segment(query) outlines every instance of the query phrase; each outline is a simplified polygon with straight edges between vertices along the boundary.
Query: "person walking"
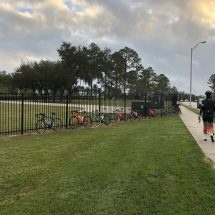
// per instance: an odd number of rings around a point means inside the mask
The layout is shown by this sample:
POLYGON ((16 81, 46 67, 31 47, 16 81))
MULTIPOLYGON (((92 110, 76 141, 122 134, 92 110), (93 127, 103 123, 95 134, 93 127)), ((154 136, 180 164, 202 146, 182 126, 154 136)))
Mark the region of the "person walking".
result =
POLYGON ((204 136, 203 140, 206 141, 207 141, 207 127, 209 127, 210 133, 211 141, 214 142, 214 133, 213 124, 215 108, 215 101, 212 97, 213 95, 212 91, 205 91, 206 99, 202 101, 201 108, 200 107, 199 121, 201 117, 202 112, 204 114, 202 115, 203 121, 203 128, 204 136))

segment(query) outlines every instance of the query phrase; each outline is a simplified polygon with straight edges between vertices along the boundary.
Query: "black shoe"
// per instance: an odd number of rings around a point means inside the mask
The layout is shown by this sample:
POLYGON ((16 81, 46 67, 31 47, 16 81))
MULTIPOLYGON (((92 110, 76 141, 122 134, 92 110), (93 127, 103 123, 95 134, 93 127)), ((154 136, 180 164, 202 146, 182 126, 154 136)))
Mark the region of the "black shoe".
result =
POLYGON ((211 137, 211 141, 214 142, 214 139, 212 134, 211 137))

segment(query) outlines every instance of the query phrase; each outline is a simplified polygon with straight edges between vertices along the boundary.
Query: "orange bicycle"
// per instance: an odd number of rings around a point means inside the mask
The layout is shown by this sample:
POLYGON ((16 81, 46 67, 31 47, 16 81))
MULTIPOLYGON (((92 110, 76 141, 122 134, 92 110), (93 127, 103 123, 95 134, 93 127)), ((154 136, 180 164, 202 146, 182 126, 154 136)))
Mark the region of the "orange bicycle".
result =
MULTIPOLYGON (((77 109, 76 111, 71 111, 72 114, 75 113, 75 116, 72 116, 69 121, 69 124, 72 129, 77 129, 79 126, 84 125, 86 127, 91 127, 92 123, 91 117, 89 116, 85 116, 82 114, 78 113, 77 109)), ((86 113, 86 111, 83 112, 86 113)))

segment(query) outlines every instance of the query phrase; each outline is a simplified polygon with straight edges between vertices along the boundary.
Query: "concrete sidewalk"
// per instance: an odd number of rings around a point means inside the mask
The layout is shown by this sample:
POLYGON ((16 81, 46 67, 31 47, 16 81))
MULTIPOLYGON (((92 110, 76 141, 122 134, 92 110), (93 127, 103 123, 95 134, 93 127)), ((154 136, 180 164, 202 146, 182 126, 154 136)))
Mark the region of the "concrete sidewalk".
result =
POLYGON ((212 142, 211 141, 210 135, 207 135, 207 141, 203 141, 204 134, 203 133, 203 122, 199 123, 197 114, 182 106, 180 106, 182 113, 180 116, 182 120, 199 146, 207 157, 210 159, 213 164, 214 168, 215 166, 215 141, 214 143, 212 142))

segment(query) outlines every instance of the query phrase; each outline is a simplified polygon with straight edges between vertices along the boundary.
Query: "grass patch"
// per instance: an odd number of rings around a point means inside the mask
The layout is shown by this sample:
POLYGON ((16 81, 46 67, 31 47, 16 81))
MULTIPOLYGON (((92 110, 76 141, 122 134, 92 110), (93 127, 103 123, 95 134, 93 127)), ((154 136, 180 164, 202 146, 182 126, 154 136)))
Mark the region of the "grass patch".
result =
POLYGON ((215 173, 211 164, 200 149, 180 118, 178 117, 157 118, 150 120, 146 120, 124 123, 120 126, 70 130, 59 132, 52 132, 39 135, 0 138, 0 200, 1 214, 133 214, 215 214, 215 173))

